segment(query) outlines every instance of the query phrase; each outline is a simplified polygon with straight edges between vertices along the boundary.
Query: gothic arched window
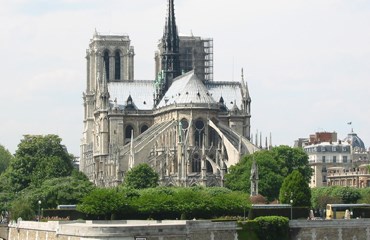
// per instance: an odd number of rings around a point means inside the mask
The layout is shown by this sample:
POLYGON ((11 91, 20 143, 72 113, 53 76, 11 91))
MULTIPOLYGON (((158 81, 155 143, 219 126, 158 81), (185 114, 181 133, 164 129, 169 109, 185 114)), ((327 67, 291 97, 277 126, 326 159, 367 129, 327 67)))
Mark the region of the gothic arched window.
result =
POLYGON ((105 73, 106 79, 108 82, 109 78, 109 68, 110 70, 109 63, 109 53, 107 50, 104 52, 103 61, 104 59, 105 69, 105 73))
POLYGON ((194 153, 192 160, 192 172, 195 172, 200 173, 201 171, 201 161, 200 157, 198 153, 194 153))
POLYGON ((129 142, 131 138, 131 135, 134 129, 133 128, 131 125, 127 125, 129 126, 126 126, 125 131, 125 143, 129 142))
POLYGON ((194 135, 195 145, 197 146, 201 146, 203 142, 203 137, 205 125, 203 121, 204 120, 199 119, 197 120, 196 120, 194 125, 195 127, 195 137, 194 135))
POLYGON ((207 173, 213 173, 213 168, 210 162, 208 161, 206 161, 206 165, 207 173))
POLYGON ((140 128, 141 133, 145 132, 148 128, 148 126, 146 125, 141 126, 141 130, 140 128))
POLYGON ((120 52, 117 50, 115 53, 115 80, 120 80, 121 78, 121 59, 120 52))
POLYGON ((179 141, 181 142, 185 140, 189 125, 189 123, 187 119, 183 118, 180 122, 181 123, 181 127, 179 137, 180 138, 179 141))

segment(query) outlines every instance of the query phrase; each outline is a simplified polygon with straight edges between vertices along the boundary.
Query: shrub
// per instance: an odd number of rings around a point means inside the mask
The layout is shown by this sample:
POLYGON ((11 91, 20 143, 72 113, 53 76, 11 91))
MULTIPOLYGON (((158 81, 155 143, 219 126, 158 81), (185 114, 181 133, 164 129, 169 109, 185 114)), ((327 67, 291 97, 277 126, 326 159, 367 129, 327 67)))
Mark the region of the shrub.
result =
POLYGON ((289 238, 289 219, 285 217, 275 216, 268 216, 264 217, 259 217, 254 220, 258 223, 257 235, 259 239, 260 240, 273 240, 277 239, 282 240, 288 240, 289 238))

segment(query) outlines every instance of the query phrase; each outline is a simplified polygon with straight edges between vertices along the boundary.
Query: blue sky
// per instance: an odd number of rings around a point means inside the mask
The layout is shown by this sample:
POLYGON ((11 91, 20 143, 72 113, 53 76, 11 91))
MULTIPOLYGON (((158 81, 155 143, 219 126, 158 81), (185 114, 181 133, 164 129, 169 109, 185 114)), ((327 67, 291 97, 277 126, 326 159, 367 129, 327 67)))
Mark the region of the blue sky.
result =
MULTIPOLYGON (((351 128, 364 140, 366 146, 370 146, 370 129, 368 125, 370 114, 367 105, 370 101, 370 2, 365 0, 280 0, 230 0, 226 2, 219 0, 175 0, 177 22, 180 33, 214 38, 215 81, 239 80, 242 66, 245 73, 252 99, 252 132, 261 131, 265 137, 272 133, 273 145, 293 145, 294 140, 318 131, 336 131, 339 138, 344 138, 351 128)), ((82 133, 82 95, 86 78, 85 52, 95 29, 102 33, 128 34, 135 49, 135 79, 154 79, 154 53, 158 39, 162 36, 167 0, 52 0, 2 0, 0 11, 0 68, 1 72, 0 105, 1 112, 0 143, 14 153, 23 134, 59 134, 71 153, 79 156, 79 146, 82 133)))

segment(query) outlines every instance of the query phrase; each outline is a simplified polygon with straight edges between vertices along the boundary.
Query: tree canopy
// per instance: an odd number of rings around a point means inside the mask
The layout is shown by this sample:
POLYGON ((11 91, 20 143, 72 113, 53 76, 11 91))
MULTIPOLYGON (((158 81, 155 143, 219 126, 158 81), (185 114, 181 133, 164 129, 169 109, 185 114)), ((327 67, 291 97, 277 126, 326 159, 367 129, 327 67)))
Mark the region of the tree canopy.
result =
POLYGON ((301 173, 297 170, 292 170, 294 171, 285 178, 281 188, 279 198, 281 203, 286 203, 284 204, 290 203, 290 200, 294 201, 292 202, 293 206, 311 206, 311 191, 309 185, 301 173))
POLYGON ((357 203, 358 201, 367 203, 369 198, 369 192, 368 188, 360 189, 353 188, 349 187, 339 186, 331 186, 327 187, 319 187, 311 189, 312 196, 311 199, 312 206, 317 209, 325 209, 327 204, 332 203, 357 203))
POLYGON ((50 179, 45 180, 40 186, 36 187, 32 186, 28 188, 22 192, 22 198, 27 198, 30 202, 35 203, 39 200, 41 200, 43 208, 49 208, 53 209, 60 205, 71 205, 78 204, 82 201, 83 197, 90 193, 95 187, 91 182, 85 179, 78 178, 79 175, 70 176, 50 179))
POLYGON ((134 167, 129 171, 128 171, 124 181, 125 186, 130 187, 135 189, 152 188, 158 186, 159 175, 148 165, 148 164, 144 163, 142 164, 138 164, 140 165, 134 167))
POLYGON ((13 158, 13 156, 4 146, 0 145, 0 174, 4 172, 8 167, 9 164, 13 158))
POLYGON ((259 176, 259 193, 264 196, 270 201, 278 199, 279 195, 279 190, 283 182, 284 178, 294 170, 298 170, 303 176, 306 182, 308 183, 311 177, 312 171, 308 164, 308 156, 301 148, 293 148, 286 146, 273 147, 271 150, 262 150, 254 153, 254 154, 245 156, 239 163, 234 166, 230 167, 229 172, 225 177, 225 186, 233 190, 250 192, 250 173, 253 160, 254 158, 258 166, 259 176))
POLYGON ((70 175, 73 169, 73 157, 69 154, 61 143, 61 139, 56 135, 25 135, 18 146, 18 149, 16 150, 15 157, 10 163, 8 170, 4 173, 9 182, 10 188, 14 191, 20 191, 31 185, 39 186, 47 179, 68 176, 70 175))
POLYGON ((184 219, 201 218, 210 218, 224 216, 241 216, 244 210, 248 210, 250 204, 248 195, 244 193, 232 191, 228 189, 216 187, 212 188, 194 187, 179 188, 173 187, 163 187, 140 189, 138 190, 124 187, 120 187, 115 189, 96 189, 86 196, 78 207, 79 210, 87 214, 99 215, 107 217, 118 214, 120 219, 134 218, 139 219, 146 219, 150 218, 159 219, 173 219, 180 218, 184 219))
POLYGON ((124 196, 114 189, 101 188, 97 188, 91 192, 83 198, 82 204, 78 205, 78 210, 89 214, 98 215, 104 215, 106 219, 111 219, 114 213, 119 212, 121 208, 124 204, 124 196))

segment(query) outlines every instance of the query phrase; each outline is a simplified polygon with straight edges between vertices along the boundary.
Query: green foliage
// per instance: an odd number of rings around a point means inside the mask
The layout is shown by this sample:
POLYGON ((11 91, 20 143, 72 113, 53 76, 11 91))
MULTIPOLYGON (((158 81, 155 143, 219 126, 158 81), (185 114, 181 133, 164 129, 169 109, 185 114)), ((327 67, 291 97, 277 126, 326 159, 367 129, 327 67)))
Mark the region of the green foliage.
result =
POLYGON ((253 220, 247 220, 249 221, 238 222, 238 227, 240 228, 238 231, 238 239, 241 240, 259 240, 257 234, 259 226, 257 221, 253 220))
POLYGON ((311 204, 310 199, 311 201, 311 191, 309 186, 307 182, 302 175, 298 170, 292 170, 294 171, 285 178, 281 188, 279 198, 281 203, 290 203, 290 200, 293 200, 293 206, 310 206, 311 204))
POLYGON ((0 194, 0 211, 5 211, 10 209, 11 205, 12 202, 15 197, 15 194, 10 192, 5 191, 1 191, 0 194))
POLYGON ((333 190, 333 195, 341 199, 342 203, 348 204, 351 203, 357 203, 357 202, 361 197, 359 189, 350 187, 334 187, 333 190))
POLYGON ((79 179, 77 175, 73 176, 49 179, 44 181, 40 187, 30 187, 23 191, 23 196, 21 197, 27 198, 32 202, 42 201, 42 208, 55 208, 59 205, 66 205, 77 204, 81 202, 84 196, 91 192, 95 188, 92 183, 85 179, 79 179))
POLYGON ((4 172, 8 167, 9 164, 13 158, 13 156, 8 150, 3 147, 5 146, 0 145, 0 174, 4 172))
POLYGON ((225 177, 225 183, 226 187, 236 191, 250 192, 250 172, 253 158, 255 159, 258 165, 259 175, 259 193, 264 196, 270 201, 277 199, 279 195, 279 190, 285 177, 295 169, 301 172, 308 184, 312 171, 308 164, 308 156, 301 148, 293 148, 286 146, 278 146, 280 147, 275 147, 271 150, 264 150, 256 152, 252 155, 249 155, 243 158, 238 164, 230 167, 229 172, 225 177))
POLYGON ((370 203, 370 188, 362 188, 360 189, 359 189, 361 197, 358 202, 361 203, 370 203))
POLYGON ((369 197, 370 191, 366 189, 358 189, 349 187, 335 186, 331 186, 329 187, 323 187, 315 188, 311 189, 312 195, 311 202, 313 207, 317 209, 324 209, 328 203, 356 203, 359 201, 365 203, 369 203, 365 200, 369 197))
POLYGON ((10 216, 12 220, 18 220, 16 219, 21 218, 24 220, 31 220, 35 219, 35 213, 34 209, 29 201, 25 201, 24 199, 20 199, 18 200, 13 202, 11 206, 11 216, 10 216))
POLYGON ((337 196, 334 196, 332 192, 333 192, 333 187, 317 187, 311 189, 311 203, 313 208, 316 209, 325 209, 327 204, 332 203, 343 203, 341 197, 337 196))
POLYGON ((156 219, 170 219, 181 218, 185 219, 200 218, 213 218, 218 216, 222 216, 226 214, 235 215, 242 215, 244 210, 247 211, 250 205, 247 194, 220 188, 206 188, 198 187, 186 188, 164 187, 151 188, 136 190, 121 187, 117 189, 117 195, 109 194, 104 190, 100 189, 92 192, 84 198, 82 204, 77 208, 85 213, 97 215, 107 215, 114 213, 124 218, 128 216, 132 218, 140 218, 145 219, 149 218, 156 219), (113 209, 108 209, 101 202, 103 198, 107 202, 113 201, 116 207, 113 209), (120 200, 110 200, 117 197, 120 200))
POLYGON ((10 165, 6 173, 4 173, 5 177, 9 179, 9 188, 15 192, 26 188, 31 185, 40 186, 44 181, 48 179, 67 176, 71 174, 73 167, 72 162, 72 158, 61 144, 61 139, 55 135, 47 135, 43 136, 39 135, 26 135, 21 141, 16 152, 14 160, 10 162, 10 165))
POLYGON ((277 239, 282 240, 288 240, 289 238, 289 219, 285 217, 275 216, 268 216, 264 217, 259 217, 255 219, 253 219, 257 222, 258 226, 257 234, 259 240, 273 240, 277 239))
POLYGON ((77 210, 88 214, 104 216, 106 220, 107 219, 111 219, 114 214, 120 211, 124 204, 124 196, 117 191, 117 189, 97 188, 91 192, 83 198, 82 204, 77 206, 77 210))
POLYGON ((129 171, 128 171, 126 176, 125 177, 125 186, 130 187, 136 189, 150 188, 158 186, 159 175, 147 164, 144 163, 134 167, 129 171))
POLYGON ((274 157, 277 161, 277 162, 281 163, 281 172, 284 178, 295 170, 298 170, 302 175, 307 183, 309 183, 312 175, 312 170, 310 166, 309 168, 308 161, 308 156, 304 151, 302 148, 292 148, 288 146, 280 146, 272 149, 272 153, 273 152, 275 157, 274 157))

